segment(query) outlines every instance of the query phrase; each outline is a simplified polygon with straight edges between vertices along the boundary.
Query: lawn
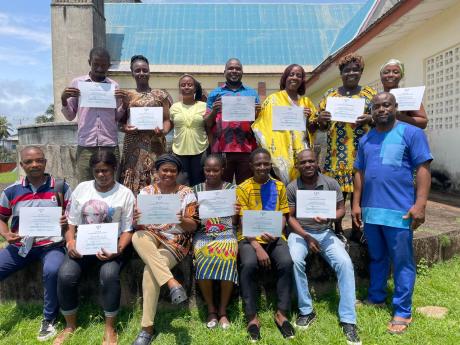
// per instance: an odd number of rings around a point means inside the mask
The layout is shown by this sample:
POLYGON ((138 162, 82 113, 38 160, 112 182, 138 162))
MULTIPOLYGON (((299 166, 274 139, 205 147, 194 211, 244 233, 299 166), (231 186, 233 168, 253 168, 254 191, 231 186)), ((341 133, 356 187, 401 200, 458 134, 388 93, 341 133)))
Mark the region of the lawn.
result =
POLYGON ((10 184, 16 181, 18 177, 18 172, 16 168, 15 170, 14 170, 10 172, 0 173, 0 184, 10 184))
MULTIPOLYGON (((390 308, 381 310, 366 306, 358 307, 360 335, 364 344, 395 345, 411 344, 430 345, 451 345, 460 344, 460 257, 428 268, 420 265, 414 300, 414 307, 430 305, 444 306, 450 309, 444 320, 431 319, 414 312, 414 321, 407 333, 401 336, 393 336, 386 333, 386 323, 390 317, 390 308)), ((241 309, 241 302, 237 301, 232 305, 229 317, 233 323, 229 331, 217 330, 208 331, 203 322, 205 317, 204 308, 178 309, 162 307, 157 315, 157 328, 160 334, 152 344, 195 344, 199 345, 248 344, 241 309)), ((275 327, 272 317, 273 306, 265 300, 261 301, 262 339, 258 344, 347 344, 338 325, 336 314, 338 300, 336 294, 329 294, 315 300, 315 307, 319 318, 307 331, 297 332, 296 338, 286 342, 275 327)), ((0 344, 17 345, 38 344, 35 339, 41 317, 41 306, 7 303, 0 306, 0 344)), ((96 306, 85 304, 80 309, 80 328, 66 344, 83 345, 101 344, 103 330, 101 310, 96 306)), ((131 344, 139 329, 140 309, 138 305, 132 308, 121 310, 118 326, 121 344, 131 344)), ((359 288, 358 297, 364 297, 365 289, 359 288)))

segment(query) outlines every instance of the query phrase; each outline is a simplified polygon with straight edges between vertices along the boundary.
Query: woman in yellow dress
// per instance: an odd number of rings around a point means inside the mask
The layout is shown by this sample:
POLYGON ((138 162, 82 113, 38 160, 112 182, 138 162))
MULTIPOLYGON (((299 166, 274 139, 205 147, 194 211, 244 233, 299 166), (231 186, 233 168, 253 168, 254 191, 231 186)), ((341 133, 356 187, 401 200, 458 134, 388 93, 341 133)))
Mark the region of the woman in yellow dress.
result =
POLYGON ((268 150, 272 157, 273 170, 279 179, 286 184, 298 177, 298 172, 295 168, 295 158, 297 153, 309 147, 310 140, 310 136, 307 130, 303 131, 295 130, 290 131, 286 130, 273 130, 273 106, 280 106, 303 107, 306 125, 310 116, 316 113, 316 108, 309 98, 305 96, 305 80, 306 74, 304 70, 300 65, 292 64, 286 68, 280 80, 280 91, 279 91, 268 96, 262 105, 261 111, 252 126, 253 131, 259 146, 268 150))

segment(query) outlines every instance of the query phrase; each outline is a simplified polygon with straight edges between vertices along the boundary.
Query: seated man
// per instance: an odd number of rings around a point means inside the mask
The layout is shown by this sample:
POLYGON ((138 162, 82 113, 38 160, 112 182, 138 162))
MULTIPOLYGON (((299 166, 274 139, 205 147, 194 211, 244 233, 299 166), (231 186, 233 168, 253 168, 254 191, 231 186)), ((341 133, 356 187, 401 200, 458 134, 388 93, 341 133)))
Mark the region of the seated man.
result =
POLYGON ((291 230, 288 240, 289 249, 294 265, 294 274, 298 297, 299 315, 295 325, 300 328, 306 328, 315 320, 316 315, 312 307, 312 300, 308 287, 307 277, 305 272, 306 258, 309 251, 320 254, 334 270, 337 275, 340 296, 339 309, 340 324, 349 344, 361 344, 357 331, 356 322, 355 299, 355 284, 353 264, 341 241, 337 238, 332 229, 332 221, 341 220, 345 213, 344 199, 339 185, 336 180, 319 173, 318 165, 315 153, 311 150, 307 149, 300 152, 297 156, 296 166, 300 173, 300 177, 289 184, 287 188, 288 201, 290 212, 289 223, 291 230), (331 190, 337 192, 336 219, 326 219, 318 217, 312 218, 296 218, 296 198, 297 190, 331 190))
MULTIPOLYGON (((265 233, 258 237, 244 238, 241 231, 238 235, 239 244, 240 278, 241 292, 244 303, 246 317, 248 321, 248 331, 251 341, 255 342, 260 339, 260 325, 257 315, 257 272, 259 268, 267 269, 274 268, 278 279, 276 287, 278 300, 275 322, 283 336, 287 338, 293 338, 295 333, 286 316, 290 309, 292 281, 292 263, 285 237, 277 238, 265 233)), ((283 229, 289 212, 286 195, 286 189, 282 182, 271 178, 269 174, 272 166, 270 153, 266 149, 258 148, 251 153, 249 160, 249 165, 253 173, 253 177, 248 179, 237 187, 237 198, 241 208, 240 216, 243 216, 243 210, 256 210, 279 211, 283 212, 283 229)))
MULTIPOLYGON (((37 340, 44 341, 56 335, 55 322, 58 312, 57 283, 57 274, 64 257, 63 237, 22 237, 18 236, 19 226, 19 211, 21 207, 51 207, 60 206, 65 208, 70 197, 71 191, 69 186, 65 183, 57 183, 53 177, 45 173, 46 161, 43 151, 37 147, 30 146, 25 148, 20 152, 21 166, 27 176, 7 188, 1 193, 0 208, 0 235, 10 244, 5 248, 0 250, 0 281, 4 280, 11 274, 38 260, 42 260, 43 268, 44 299, 43 318, 37 340), (8 228, 8 220, 12 215, 11 228, 8 228)), ((61 217, 61 227, 66 224, 65 216, 61 217)))

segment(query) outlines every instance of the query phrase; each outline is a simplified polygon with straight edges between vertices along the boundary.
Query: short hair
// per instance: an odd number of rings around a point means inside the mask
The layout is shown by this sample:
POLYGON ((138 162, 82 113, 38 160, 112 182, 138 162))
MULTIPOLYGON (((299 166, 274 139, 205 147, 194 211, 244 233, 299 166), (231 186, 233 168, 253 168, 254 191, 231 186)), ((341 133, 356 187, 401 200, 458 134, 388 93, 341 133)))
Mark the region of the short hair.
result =
POLYGON ((96 56, 99 57, 107 58, 107 59, 110 63, 110 55, 108 51, 104 48, 100 47, 95 47, 91 49, 89 55, 89 60, 91 61, 92 58, 96 56))
POLYGON ((230 62, 234 61, 238 62, 241 67, 242 65, 241 61, 237 58, 231 58, 229 59, 228 59, 225 65, 225 70, 227 70, 227 68, 230 62))
POLYGON ((97 164, 102 163, 106 164, 112 167, 115 172, 117 169, 117 159, 114 153, 110 151, 105 150, 101 150, 96 152, 90 157, 89 164, 90 169, 93 169, 97 164))
POLYGON ((131 57, 130 64, 130 70, 133 71, 133 64, 137 61, 143 61, 147 63, 147 65, 149 65, 149 61, 148 60, 145 56, 141 55, 135 55, 131 57))
POLYGON ((364 60, 362 56, 355 53, 351 53, 342 57, 338 62, 338 66, 341 74, 345 66, 351 63, 355 63, 359 65, 360 69, 363 70, 364 68, 364 60))
POLYGON ((284 90, 286 86, 286 81, 289 75, 294 67, 298 67, 301 69, 302 75, 302 82, 297 92, 300 95, 304 95, 306 90, 305 79, 306 75, 305 71, 303 67, 297 64, 290 64, 284 71, 281 77, 280 82, 280 90, 284 90))
POLYGON ((216 153, 212 153, 205 158, 204 163, 205 165, 208 161, 215 160, 222 166, 220 167, 224 167, 226 163, 225 159, 223 156, 223 155, 216 153))
POLYGON ((179 85, 180 87, 180 83, 183 78, 187 77, 191 78, 194 82, 195 88, 195 94, 194 99, 197 101, 201 101, 203 97, 203 92, 202 88, 201 83, 192 76, 193 75, 187 74, 183 74, 179 79, 179 85))
POLYGON ((310 148, 307 148, 302 150, 296 154, 295 159, 296 163, 298 162, 298 158, 302 153, 306 152, 310 152, 314 154, 316 160, 317 160, 317 156, 314 150, 310 148))
POLYGON ((260 147, 258 148, 257 148, 253 151, 250 153, 249 160, 252 163, 255 158, 256 155, 261 154, 265 154, 269 156, 271 160, 271 155, 269 151, 267 149, 260 147))
POLYGON ((22 157, 23 153, 31 150, 35 150, 41 152, 43 156, 45 156, 43 150, 38 146, 32 145, 24 147, 20 151, 20 156, 22 161, 22 157))
POLYGON ((397 104, 396 97, 390 92, 380 92, 375 95, 374 96, 371 101, 371 104, 375 103, 372 101, 377 97, 384 95, 386 95, 390 96, 390 99, 394 102, 395 106, 397 104))

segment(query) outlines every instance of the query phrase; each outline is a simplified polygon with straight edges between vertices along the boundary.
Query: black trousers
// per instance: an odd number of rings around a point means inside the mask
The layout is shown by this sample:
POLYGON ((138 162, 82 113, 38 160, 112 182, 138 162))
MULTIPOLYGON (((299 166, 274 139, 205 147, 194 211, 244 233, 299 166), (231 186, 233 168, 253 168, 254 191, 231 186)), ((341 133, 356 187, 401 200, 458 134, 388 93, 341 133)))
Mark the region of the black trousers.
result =
MULTIPOLYGON (((287 243, 284 239, 278 238, 277 240, 268 244, 262 244, 262 246, 269 256, 272 266, 276 273, 277 277, 276 289, 277 293, 277 308, 284 312, 290 311, 291 301, 291 294, 293 279, 293 264, 287 243)), ((240 287, 246 316, 250 316, 257 313, 257 281, 259 266, 256 253, 249 241, 245 239, 239 242, 240 281, 240 287)))
POLYGON ((81 259, 72 259, 67 254, 60 268, 58 275, 57 292, 62 314, 64 315, 72 315, 76 312, 78 305, 78 291, 81 275, 84 270, 90 266, 97 266, 99 269, 99 281, 102 306, 106 317, 114 317, 118 312, 120 305, 121 288, 120 281, 120 272, 125 262, 125 256, 121 255, 109 261, 101 261, 94 255, 83 256, 81 259))

